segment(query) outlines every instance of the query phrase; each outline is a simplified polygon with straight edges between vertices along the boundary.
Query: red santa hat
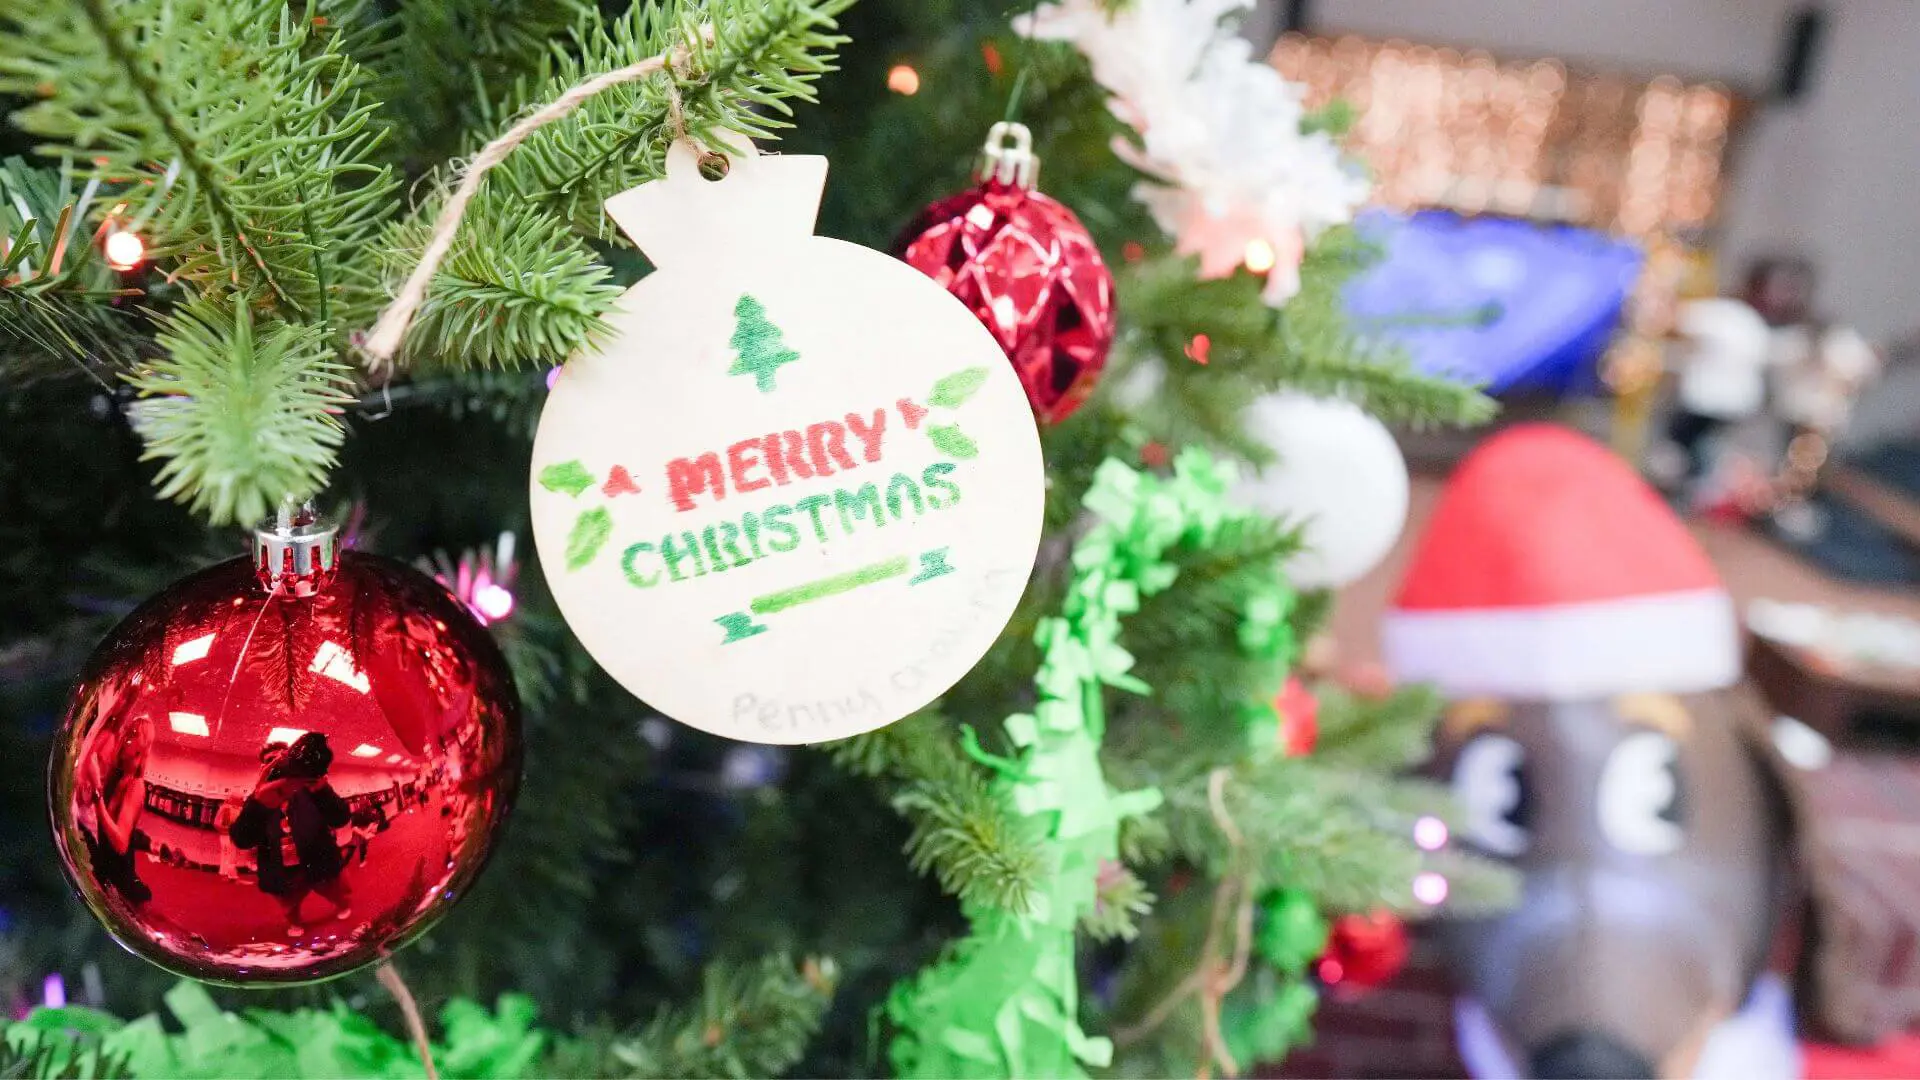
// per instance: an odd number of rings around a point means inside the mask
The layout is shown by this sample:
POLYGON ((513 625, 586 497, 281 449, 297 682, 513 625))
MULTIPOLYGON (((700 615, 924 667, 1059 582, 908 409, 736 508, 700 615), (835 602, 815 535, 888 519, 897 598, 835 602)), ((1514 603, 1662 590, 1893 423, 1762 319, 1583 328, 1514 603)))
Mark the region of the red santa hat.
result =
POLYGON ((1553 425, 1531 424, 1511 428, 1486 441, 1463 461, 1443 492, 1383 627, 1384 657, 1399 681, 1435 683, 1448 695, 1573 701, 1636 692, 1692 693, 1732 685, 1741 672, 1740 633, 1733 605, 1708 558, 1666 504, 1615 455, 1582 435, 1553 425))

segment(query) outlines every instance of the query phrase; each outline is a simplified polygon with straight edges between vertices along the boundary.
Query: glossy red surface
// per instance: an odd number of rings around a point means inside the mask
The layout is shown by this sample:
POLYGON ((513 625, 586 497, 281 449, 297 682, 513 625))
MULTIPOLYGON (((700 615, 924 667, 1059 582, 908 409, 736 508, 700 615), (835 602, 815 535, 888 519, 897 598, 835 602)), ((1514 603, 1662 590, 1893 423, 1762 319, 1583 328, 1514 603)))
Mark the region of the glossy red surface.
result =
POLYGON ((1093 390, 1107 362, 1116 329, 1113 280, 1089 234, 1070 209, 1044 195, 1009 185, 988 183, 930 206, 902 231, 894 252, 962 300, 996 337, 1020 377, 1037 416, 1047 424, 1060 421, 1076 410, 1093 390))
POLYGON ((117 939, 136 953, 178 974, 237 985, 313 981, 352 971, 427 929, 463 895, 485 863, 517 793, 522 758, 518 705, 507 664, 486 630, 442 585, 398 562, 349 551, 313 597, 270 596, 245 558, 188 577, 140 607, 114 630, 89 661, 54 746, 48 787, 56 842, 76 890, 117 939))
POLYGON ((1390 981, 1404 966, 1410 952, 1410 940, 1404 923, 1392 913, 1384 910, 1368 914, 1345 914, 1333 921, 1325 951, 1319 963, 1319 973, 1325 982, 1342 986, 1350 991, 1376 988, 1390 981))

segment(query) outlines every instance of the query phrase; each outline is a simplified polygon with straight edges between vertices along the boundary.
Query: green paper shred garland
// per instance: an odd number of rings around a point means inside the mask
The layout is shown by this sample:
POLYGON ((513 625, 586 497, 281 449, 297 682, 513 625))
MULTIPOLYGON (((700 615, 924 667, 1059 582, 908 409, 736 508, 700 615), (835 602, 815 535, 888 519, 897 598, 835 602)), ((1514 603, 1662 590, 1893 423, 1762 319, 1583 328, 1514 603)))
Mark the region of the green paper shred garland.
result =
MULTIPOLYGON (((148 1078, 264 1080, 292 1077, 346 1077, 409 1080, 425 1075, 415 1048, 336 999, 328 1008, 282 1012, 252 1008, 241 1015, 221 1010, 201 984, 183 981, 164 996, 180 1032, 170 1032, 158 1016, 148 1015, 129 1023, 95 1010, 78 1007, 36 1009, 26 1020, 0 1029, 6 1043, 18 1054, 36 1050, 45 1055, 43 1075, 71 1075, 91 1080, 112 1075, 148 1078)), ((444 1080, 512 1080, 526 1075, 548 1048, 549 1035, 535 1027, 535 1005, 523 995, 506 995, 494 1012, 466 999, 450 1002, 441 1014, 444 1042, 434 1047, 435 1061, 444 1080)))
MULTIPOLYGON (((1226 522, 1245 516, 1226 499, 1233 469, 1194 447, 1179 454, 1170 479, 1144 474, 1110 458, 1101 465, 1083 504, 1098 520, 1073 551, 1074 578, 1060 616, 1043 620, 1035 632, 1043 656, 1035 679, 1040 698, 1034 713, 1009 716, 1004 725, 1017 757, 1000 765, 999 792, 1042 839, 1051 884, 1024 912, 969 904, 971 931, 937 964, 894 990, 885 1009, 895 1031, 889 1054, 899 1077, 1078 1077, 1112 1062, 1111 1041, 1086 1034, 1079 1022, 1074 928, 1096 906, 1096 877, 1103 864, 1118 860, 1121 820, 1153 811, 1163 800, 1157 788, 1115 792, 1102 774, 1099 755, 1105 724, 1102 695, 1106 686, 1146 695, 1150 689, 1130 673, 1134 658, 1118 643, 1122 617, 1138 610, 1141 600, 1171 586, 1179 572, 1166 556, 1179 545, 1209 546, 1226 522)), ((1286 650, 1281 628, 1290 594, 1276 578, 1275 588, 1248 599, 1241 645, 1257 655, 1286 650)))

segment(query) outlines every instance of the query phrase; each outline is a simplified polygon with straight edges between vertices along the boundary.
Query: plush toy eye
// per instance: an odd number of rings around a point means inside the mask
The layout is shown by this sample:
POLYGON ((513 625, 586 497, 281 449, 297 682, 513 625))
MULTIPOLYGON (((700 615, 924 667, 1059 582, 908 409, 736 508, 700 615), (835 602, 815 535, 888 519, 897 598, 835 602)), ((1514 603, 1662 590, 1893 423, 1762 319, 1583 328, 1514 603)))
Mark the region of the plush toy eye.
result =
POLYGON ((1598 823, 1605 838, 1617 849, 1628 854, 1663 855, 1676 851, 1684 844, 1684 794, 1678 770, 1678 747, 1668 734, 1641 730, 1627 736, 1611 751, 1600 777, 1598 793, 1598 823))
POLYGON ((1507 735, 1487 732, 1474 736, 1460 751, 1453 770, 1452 789, 1465 814, 1466 838, 1490 854, 1512 857, 1522 854, 1529 848, 1532 798, 1525 767, 1525 750, 1507 735))

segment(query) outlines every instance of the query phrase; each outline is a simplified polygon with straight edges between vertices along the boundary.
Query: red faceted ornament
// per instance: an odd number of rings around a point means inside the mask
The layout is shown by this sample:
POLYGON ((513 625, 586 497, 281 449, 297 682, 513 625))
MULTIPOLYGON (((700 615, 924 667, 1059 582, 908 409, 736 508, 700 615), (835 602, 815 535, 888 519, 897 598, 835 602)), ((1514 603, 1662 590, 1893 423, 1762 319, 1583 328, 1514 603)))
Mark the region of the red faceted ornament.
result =
POLYGON ((1368 914, 1346 914, 1335 920, 1317 970, 1323 983, 1360 990, 1372 989, 1386 984, 1403 968, 1410 951, 1409 938, 1403 922, 1390 911, 1381 910, 1368 914))
POLYGON ((1092 392, 1106 363, 1116 330, 1113 279, 1090 235, 1070 209, 1033 189, 1038 164, 1030 149, 1031 136, 1022 125, 998 124, 986 143, 979 186, 929 206, 904 229, 894 247, 897 256, 929 275, 968 306, 997 339, 1019 375, 1036 415, 1044 422, 1056 423, 1071 414, 1092 392))
POLYGON ((509 669, 490 635, 444 587, 407 566, 369 554, 333 554, 329 531, 323 548, 284 543, 257 551, 273 571, 241 558, 201 571, 146 602, 117 627, 89 660, 60 731, 50 765, 49 789, 55 839, 69 877, 88 906, 128 949, 180 975, 233 985, 282 984, 331 978, 370 963, 427 929, 469 889, 500 833, 518 787, 522 752, 518 706, 509 669))

